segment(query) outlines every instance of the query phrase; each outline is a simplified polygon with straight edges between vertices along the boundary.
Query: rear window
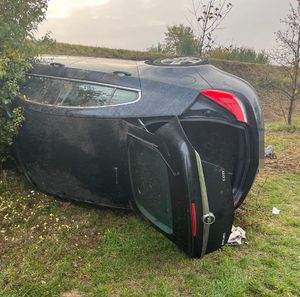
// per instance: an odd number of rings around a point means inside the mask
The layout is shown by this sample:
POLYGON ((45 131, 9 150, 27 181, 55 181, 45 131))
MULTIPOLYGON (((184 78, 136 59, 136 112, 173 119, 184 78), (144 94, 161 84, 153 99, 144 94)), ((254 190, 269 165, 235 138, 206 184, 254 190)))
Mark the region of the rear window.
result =
POLYGON ((29 75, 27 78, 26 82, 21 89, 21 94, 24 95, 27 100, 39 103, 67 107, 94 107, 125 104, 137 101, 139 98, 139 90, 124 89, 119 87, 96 84, 88 82, 83 82, 78 80, 59 79, 46 77, 29 75))
POLYGON ((143 215, 155 225, 168 234, 172 234, 173 230, 172 207, 171 200, 170 185, 168 175, 168 168, 161 156, 158 152, 139 142, 134 141, 130 148, 130 163, 132 182, 135 201, 137 206, 143 215))

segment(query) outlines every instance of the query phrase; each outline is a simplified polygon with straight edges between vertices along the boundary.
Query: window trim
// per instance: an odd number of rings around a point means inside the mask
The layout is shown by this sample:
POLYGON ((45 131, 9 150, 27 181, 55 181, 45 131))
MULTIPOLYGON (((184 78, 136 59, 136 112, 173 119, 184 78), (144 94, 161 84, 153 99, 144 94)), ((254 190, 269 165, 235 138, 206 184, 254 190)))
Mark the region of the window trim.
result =
POLYGON ((141 90, 139 89, 132 88, 126 87, 110 84, 91 81, 86 80, 55 76, 36 74, 26 73, 26 78, 29 76, 52 79, 81 83, 92 85, 96 85, 101 86, 114 88, 114 90, 109 101, 111 102, 113 96, 117 89, 121 90, 130 91, 136 92, 138 95, 137 99, 133 101, 125 103, 115 104, 100 106, 62 106, 37 102, 26 99, 22 96, 27 103, 33 104, 52 107, 56 108, 67 109, 94 109, 112 107, 122 106, 137 103, 141 98, 141 90))

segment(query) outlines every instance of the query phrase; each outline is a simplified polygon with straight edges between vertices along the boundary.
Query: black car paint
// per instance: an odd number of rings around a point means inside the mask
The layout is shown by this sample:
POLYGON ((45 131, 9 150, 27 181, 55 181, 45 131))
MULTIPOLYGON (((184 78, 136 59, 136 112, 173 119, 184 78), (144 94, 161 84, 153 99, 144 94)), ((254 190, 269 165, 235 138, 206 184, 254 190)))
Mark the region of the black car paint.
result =
MULTIPOLYGON (((233 217, 233 202, 237 208, 247 195, 257 172, 260 152, 259 145, 263 139, 263 121, 257 97, 252 87, 244 81, 220 71, 211 65, 179 67, 166 67, 154 66, 141 62, 126 62, 91 59, 76 59, 68 65, 68 59, 62 58, 65 67, 55 67, 47 65, 37 65, 30 74, 44 76, 68 78, 117 85, 141 90, 141 98, 137 103, 111 107, 79 108, 66 108, 34 103, 19 99, 18 104, 24 107, 26 121, 18 137, 14 148, 17 158, 30 180, 42 191, 62 197, 111 207, 131 209, 134 204, 131 198, 133 194, 130 185, 130 174, 128 166, 127 151, 128 138, 132 129, 149 130, 154 133, 165 130, 175 118, 179 118, 179 126, 190 121, 196 121, 200 124, 218 123, 236 130, 239 135, 239 148, 243 156, 235 169, 237 178, 232 182, 234 198, 225 205, 221 203, 219 207, 228 208, 222 217, 227 223, 219 225, 218 231, 214 230, 215 240, 211 235, 207 253, 217 249, 227 241, 233 217), (230 113, 201 95, 199 90, 211 88, 229 91, 237 95, 244 105, 247 113, 248 124, 238 123, 230 113), (124 77, 118 74, 126 71, 124 77), (226 227, 226 232, 220 226, 226 227)), ((199 197, 199 186, 194 181, 197 174, 193 164, 195 160, 190 150, 194 146, 190 145, 186 153, 193 162, 185 168, 184 173, 193 175, 183 179, 177 176, 172 183, 172 189, 174 205, 173 209, 176 229, 170 239, 192 256, 200 256, 203 233, 198 233, 196 238, 191 237, 190 207, 191 197, 199 197)), ((212 160, 203 155, 205 171, 220 168, 221 164, 209 165, 212 160)), ((203 225, 198 213, 201 213, 201 203, 196 201, 198 231, 203 225)), ((232 179, 233 172, 225 168, 226 180, 232 179)), ((214 188, 213 178, 207 181, 209 190, 214 188)), ((178 153, 178 148, 173 150, 173 157, 178 153)), ((168 132, 163 138, 168 140, 168 132)), ((177 162, 169 158, 170 163, 177 162)), ((172 144, 172 138, 167 145, 172 144)), ((219 203, 213 203, 217 208, 219 203)))
MULTIPOLYGON (((189 141, 180 123, 179 119, 175 117, 167 124, 158 129, 155 134, 150 133, 134 126, 129 129, 129 135, 132 139, 129 140, 129 165, 131 164, 132 153, 130 151, 130 147, 134 141, 140 141, 148 145, 153 145, 161 154, 163 158, 168 165, 171 194, 173 218, 174 229, 171 235, 159 230, 161 232, 180 247, 188 254, 194 257, 201 257, 223 246, 228 240, 231 230, 234 214, 234 207, 231 188, 230 178, 227 172, 223 168, 206 162, 202 162, 205 175, 205 179, 208 201, 203 202, 203 191, 201 183, 196 183, 200 178, 195 155, 195 150, 189 141), (192 236, 191 215, 191 206, 194 202, 196 209, 196 217, 197 231, 195 236, 192 236), (209 213, 213 214, 215 218, 213 224, 205 222, 204 217, 209 213), (205 203, 209 209, 208 213, 205 213, 205 203)), ((131 182, 134 196, 137 196, 135 182, 131 177, 131 182)), ((131 198, 130 200, 135 209, 139 210, 135 203, 135 199, 131 198)))

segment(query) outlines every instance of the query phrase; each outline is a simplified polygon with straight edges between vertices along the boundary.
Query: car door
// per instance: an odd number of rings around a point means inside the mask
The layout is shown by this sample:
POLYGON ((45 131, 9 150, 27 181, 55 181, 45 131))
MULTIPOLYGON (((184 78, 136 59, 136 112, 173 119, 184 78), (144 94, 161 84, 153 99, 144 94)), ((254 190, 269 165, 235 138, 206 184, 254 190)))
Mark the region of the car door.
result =
POLYGON ((129 126, 128 135, 128 156, 130 177, 133 196, 130 201, 134 209, 170 240, 192 257, 202 257, 206 254, 221 248, 227 241, 230 234, 233 221, 234 210, 231 185, 229 174, 223 169, 213 164, 202 161, 201 157, 188 140, 177 116, 158 129, 155 133, 151 133, 145 129, 134 126, 129 126))

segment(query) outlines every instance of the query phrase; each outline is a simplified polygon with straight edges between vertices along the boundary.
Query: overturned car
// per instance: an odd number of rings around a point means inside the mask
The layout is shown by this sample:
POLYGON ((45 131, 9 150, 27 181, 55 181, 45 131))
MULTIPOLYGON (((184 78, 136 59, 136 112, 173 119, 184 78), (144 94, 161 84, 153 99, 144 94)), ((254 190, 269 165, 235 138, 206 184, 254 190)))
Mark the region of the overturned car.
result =
POLYGON ((111 207, 135 210, 168 238, 192 257, 201 257, 225 245, 230 234, 234 216, 234 209, 241 205, 252 185, 258 170, 260 160, 263 156, 263 120, 258 98, 252 87, 246 82, 222 71, 197 58, 173 58, 147 62, 93 58, 59 56, 46 63, 37 64, 28 75, 17 104, 24 108, 26 120, 16 140, 14 150, 16 157, 29 180, 41 191, 61 197, 111 207))

